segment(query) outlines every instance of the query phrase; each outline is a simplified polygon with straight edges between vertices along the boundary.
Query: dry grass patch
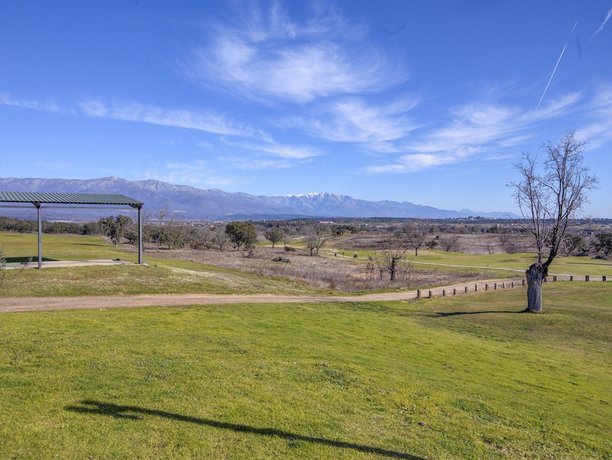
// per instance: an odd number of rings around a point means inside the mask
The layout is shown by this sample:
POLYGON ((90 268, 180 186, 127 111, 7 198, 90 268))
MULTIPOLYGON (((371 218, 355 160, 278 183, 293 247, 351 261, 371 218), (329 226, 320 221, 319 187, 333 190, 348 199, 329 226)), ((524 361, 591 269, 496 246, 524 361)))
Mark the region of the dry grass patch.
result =
POLYGON ((452 284, 479 279, 490 275, 477 270, 443 270, 422 268, 403 261, 396 282, 389 282, 388 274, 373 262, 343 257, 316 257, 307 256, 304 251, 298 250, 288 252, 281 248, 262 247, 256 249, 251 257, 244 253, 237 251, 195 250, 177 250, 149 251, 150 255, 165 259, 177 259, 190 261, 267 276, 307 283, 313 288, 343 292, 357 292, 371 290, 398 289, 409 289, 452 284))

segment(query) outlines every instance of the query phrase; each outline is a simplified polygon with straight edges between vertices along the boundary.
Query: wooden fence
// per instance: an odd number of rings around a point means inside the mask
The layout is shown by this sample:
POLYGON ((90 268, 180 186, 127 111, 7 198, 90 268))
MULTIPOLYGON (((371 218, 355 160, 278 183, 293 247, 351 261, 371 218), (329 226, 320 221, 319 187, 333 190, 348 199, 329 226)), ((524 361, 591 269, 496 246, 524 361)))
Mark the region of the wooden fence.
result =
MULTIPOLYGON (((526 286, 526 279, 509 279, 507 280, 488 281, 476 282, 471 284, 459 285, 441 288, 423 289, 416 290, 416 299, 425 298, 453 296, 460 294, 466 294, 470 292, 477 292, 503 290, 526 286)), ((570 275, 552 275, 544 279, 545 283, 561 281, 594 282, 607 282, 607 278, 605 275, 601 276, 596 276, 586 275, 582 276, 570 275)))

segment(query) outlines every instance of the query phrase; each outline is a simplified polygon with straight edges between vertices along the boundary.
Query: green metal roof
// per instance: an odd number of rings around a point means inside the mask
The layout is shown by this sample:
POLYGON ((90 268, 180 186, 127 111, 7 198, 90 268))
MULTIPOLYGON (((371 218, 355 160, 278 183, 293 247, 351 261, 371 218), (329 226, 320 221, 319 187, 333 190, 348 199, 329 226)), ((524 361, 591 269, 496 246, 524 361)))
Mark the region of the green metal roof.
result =
POLYGON ((84 194, 62 193, 19 192, 4 192, 0 191, 0 202, 18 203, 57 204, 92 205, 124 205, 136 208, 141 208, 143 203, 123 195, 113 194, 84 194))

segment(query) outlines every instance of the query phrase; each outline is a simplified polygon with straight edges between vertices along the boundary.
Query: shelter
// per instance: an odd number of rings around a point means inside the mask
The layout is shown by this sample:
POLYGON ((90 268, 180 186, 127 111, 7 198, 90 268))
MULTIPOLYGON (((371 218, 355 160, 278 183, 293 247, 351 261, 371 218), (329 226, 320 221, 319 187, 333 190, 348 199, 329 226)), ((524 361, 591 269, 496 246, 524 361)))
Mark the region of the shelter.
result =
POLYGON ((19 204, 28 204, 32 205, 37 209, 38 231, 38 268, 42 269, 42 214, 41 210, 44 208, 65 205, 79 207, 84 205, 105 206, 127 206, 137 209, 138 213, 138 264, 143 264, 142 223, 142 217, 141 212, 143 203, 123 195, 105 194, 82 194, 60 193, 18 192, 4 192, 0 191, 0 204, 5 203, 12 203, 19 208, 19 204))

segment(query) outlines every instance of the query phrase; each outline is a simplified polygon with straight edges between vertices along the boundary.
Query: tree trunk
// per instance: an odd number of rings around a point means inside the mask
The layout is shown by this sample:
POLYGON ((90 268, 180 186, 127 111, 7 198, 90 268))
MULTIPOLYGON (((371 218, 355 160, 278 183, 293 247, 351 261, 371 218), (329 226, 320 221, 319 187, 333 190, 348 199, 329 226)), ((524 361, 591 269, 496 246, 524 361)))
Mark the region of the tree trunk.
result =
POLYGON ((390 275, 390 281, 394 281, 396 277, 397 264, 397 260, 399 260, 394 257, 391 257, 391 262, 389 267, 390 275))
POLYGON ((526 312, 541 313, 542 311, 542 284, 544 279, 547 275, 548 270, 546 265, 538 262, 531 265, 527 271, 525 272, 528 284, 527 297, 527 305, 526 312))

